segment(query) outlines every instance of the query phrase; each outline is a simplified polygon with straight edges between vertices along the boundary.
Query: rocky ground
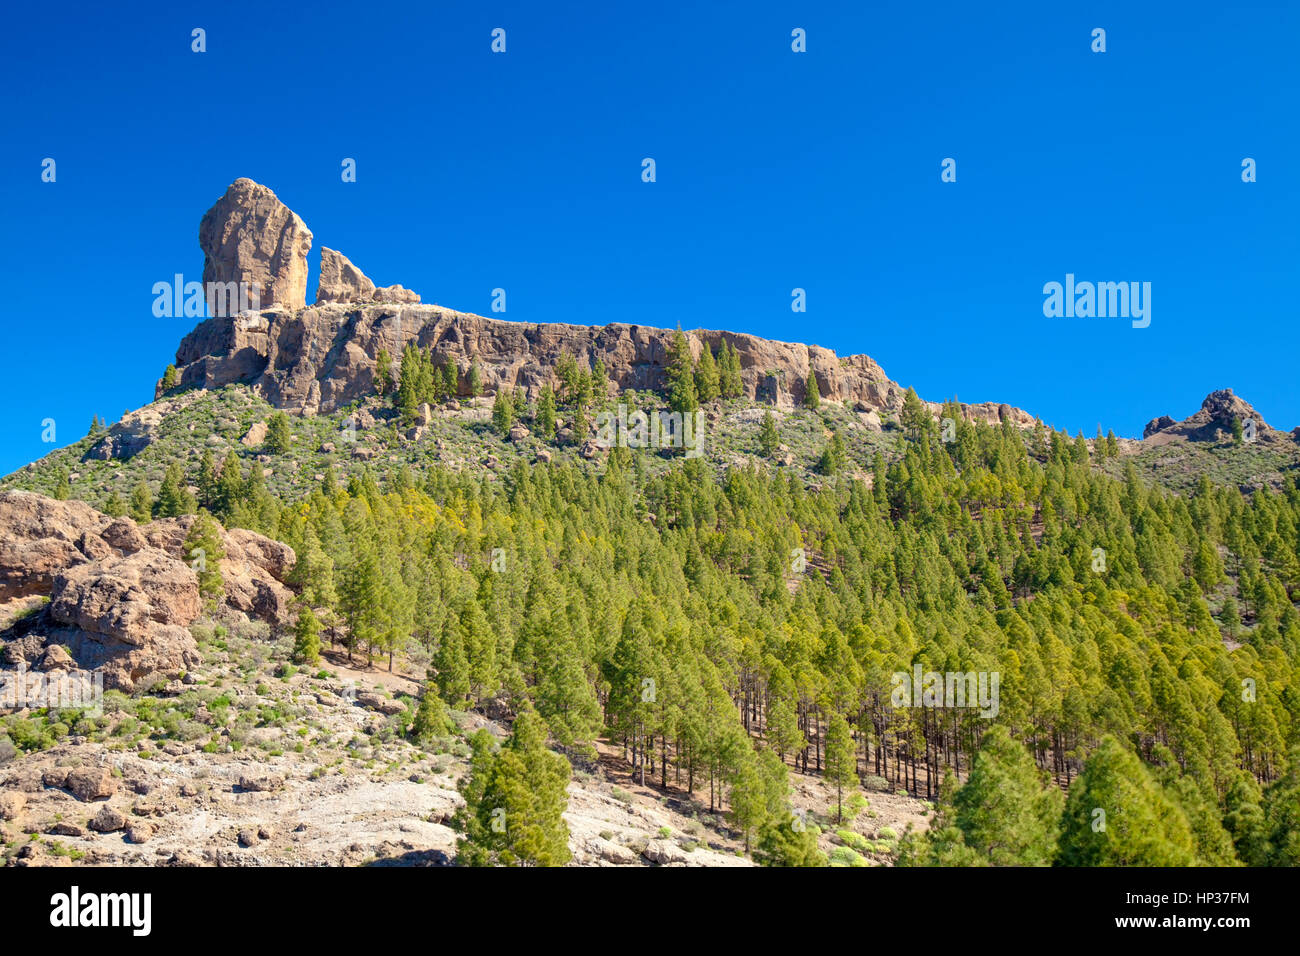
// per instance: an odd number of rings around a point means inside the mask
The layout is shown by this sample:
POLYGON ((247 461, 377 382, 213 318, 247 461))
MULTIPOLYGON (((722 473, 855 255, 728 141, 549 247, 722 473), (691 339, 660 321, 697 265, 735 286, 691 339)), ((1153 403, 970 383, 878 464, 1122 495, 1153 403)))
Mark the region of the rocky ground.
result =
MULTIPOLYGON (((282 662, 288 646, 255 633, 247 638, 205 620, 197 626, 204 663, 164 696, 108 694, 103 716, 86 718, 50 748, 13 757, 0 766, 0 842, 7 865, 446 865, 455 858, 456 833, 447 824, 462 800, 455 788, 467 769, 465 735, 483 727, 503 737, 505 729, 476 715, 455 713, 459 734, 423 749, 400 734, 413 714, 413 678, 363 666, 350 667, 342 655, 311 671, 296 670, 282 662)), ((721 816, 684 793, 637 786, 612 758, 575 771, 567 814, 574 865, 751 866, 721 816)), ((867 809, 846 827, 864 841, 861 863, 888 863, 896 836, 909 824, 924 826, 925 804, 910 798, 874 792, 867 809)), ((818 780, 794 774, 795 805, 825 823, 834 800, 818 780)), ((828 826, 822 841, 828 853, 843 853, 843 839, 828 826)))

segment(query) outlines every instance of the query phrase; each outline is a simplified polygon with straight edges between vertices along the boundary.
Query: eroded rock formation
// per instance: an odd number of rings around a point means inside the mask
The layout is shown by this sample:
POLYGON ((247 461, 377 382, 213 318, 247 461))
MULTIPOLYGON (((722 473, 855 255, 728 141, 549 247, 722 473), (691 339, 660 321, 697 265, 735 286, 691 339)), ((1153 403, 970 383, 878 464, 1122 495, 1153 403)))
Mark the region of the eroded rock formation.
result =
MULTIPOLYGON (((112 519, 77 501, 58 501, 25 491, 0 492, 0 603, 32 595, 49 595, 49 604, 32 626, 5 644, 5 662, 41 670, 67 669, 102 670, 107 688, 132 689, 143 680, 174 677, 197 664, 197 649, 188 628, 201 612, 197 576, 186 561, 184 544, 194 517, 162 519, 140 526, 127 517, 112 519)), ((296 560, 292 548, 246 529, 222 530, 224 557, 221 562, 226 606, 281 627, 289 621, 293 594, 286 582, 296 560)))
POLYGON ((262 307, 280 306, 291 309, 304 308, 308 272, 307 255, 311 248, 312 234, 300 218, 277 198, 270 189, 245 177, 235 181, 201 219, 199 241, 205 256, 203 279, 206 290, 211 290, 213 283, 245 283, 260 296, 262 307))

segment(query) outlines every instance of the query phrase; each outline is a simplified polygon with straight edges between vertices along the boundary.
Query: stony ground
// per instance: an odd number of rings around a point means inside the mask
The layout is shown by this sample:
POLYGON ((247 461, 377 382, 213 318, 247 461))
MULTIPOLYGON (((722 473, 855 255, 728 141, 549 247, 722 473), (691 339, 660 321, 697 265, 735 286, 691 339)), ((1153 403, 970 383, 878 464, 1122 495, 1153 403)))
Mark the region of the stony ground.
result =
MULTIPOLYGON (((475 714, 454 713, 460 733, 422 749, 400 735, 409 721, 418 684, 412 676, 335 656, 308 671, 285 665, 287 647, 259 631, 244 635, 207 621, 197 627, 205 665, 164 697, 107 694, 103 716, 81 718, 50 746, 0 763, 0 854, 7 865, 446 865, 455 858, 456 834, 448 824, 461 799, 455 787, 467 769, 466 736, 482 726, 503 737, 504 728, 475 714)), ((721 811, 709 811, 707 786, 693 794, 637 785, 613 748, 602 744, 600 759, 575 767, 567 816, 575 865, 751 865, 740 840, 727 827, 721 811)), ((844 865, 886 864, 906 825, 924 826, 926 807, 920 800, 876 792, 851 824, 833 826, 834 799, 818 779, 791 773, 795 805, 823 827, 822 847, 844 865)))

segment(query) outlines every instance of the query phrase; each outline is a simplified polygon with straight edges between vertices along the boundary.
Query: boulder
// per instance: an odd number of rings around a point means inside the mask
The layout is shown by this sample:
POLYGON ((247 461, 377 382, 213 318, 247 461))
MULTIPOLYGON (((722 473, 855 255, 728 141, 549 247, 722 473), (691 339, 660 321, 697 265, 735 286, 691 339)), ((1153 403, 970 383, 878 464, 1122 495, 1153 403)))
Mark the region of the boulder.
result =
POLYGON ((117 792, 119 783, 108 768, 79 768, 69 771, 62 786, 79 800, 85 802, 109 798, 117 792))
POLYGON ((0 792, 0 819, 7 821, 15 821, 26 807, 27 799, 23 793, 15 791, 0 792))
POLYGON ((271 773, 259 773, 253 772, 239 776, 238 785, 240 790, 248 792, 271 792, 280 790, 284 787, 285 781, 283 776, 271 773))
POLYGON ((122 813, 105 805, 98 812, 88 825, 91 830, 101 833, 108 833, 123 830, 128 822, 122 813))
POLYGON ((264 421, 259 421, 250 426, 246 434, 241 439, 241 443, 246 447, 253 448, 260 447, 265 440, 268 430, 268 423, 264 421))
POLYGON ((144 822, 133 822, 127 827, 125 838, 126 842, 133 844, 143 844, 153 837, 157 829, 155 825, 144 822))
POLYGON ((685 863, 687 854, 683 850, 670 840, 662 839, 653 839, 648 842, 646 847, 642 854, 645 858, 659 865, 667 865, 675 863, 685 863))

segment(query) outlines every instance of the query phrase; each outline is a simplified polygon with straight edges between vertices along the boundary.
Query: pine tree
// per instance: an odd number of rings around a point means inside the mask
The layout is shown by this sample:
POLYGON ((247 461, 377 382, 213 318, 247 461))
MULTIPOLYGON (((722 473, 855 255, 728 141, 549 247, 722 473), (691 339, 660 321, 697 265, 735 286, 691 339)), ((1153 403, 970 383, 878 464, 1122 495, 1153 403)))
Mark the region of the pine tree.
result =
POLYGON ((443 381, 443 387, 448 398, 455 399, 459 393, 459 369, 455 359, 449 356, 444 364, 442 373, 443 381))
POLYGON ((194 497, 185 486, 180 466, 177 462, 173 462, 167 467, 163 481, 160 487, 157 502, 157 517, 166 518, 177 517, 193 513, 196 509, 197 505, 194 497))
POLYGON ((139 524, 145 524, 152 520, 153 497, 147 484, 142 479, 134 487, 131 494, 128 507, 128 515, 139 524))
POLYGON ((474 866, 493 865, 516 866, 563 866, 570 858, 568 843, 569 831, 563 816, 568 800, 566 789, 571 773, 567 759, 546 748, 547 729, 544 721, 531 707, 525 706, 516 718, 508 739, 494 754, 491 740, 476 734, 470 772, 460 790, 466 803, 456 814, 454 822, 464 834, 456 855, 458 862, 474 866))
POLYGON ((764 457, 771 458, 779 448, 779 436, 771 410, 769 409, 764 412, 759 434, 759 444, 761 453, 764 457))
POLYGON ((814 372, 810 369, 805 384, 805 406, 812 410, 817 410, 820 405, 820 388, 814 372))
POLYGON ((546 383, 541 390, 535 420, 537 432, 540 438, 545 441, 553 440, 555 434, 556 416, 555 397, 550 385, 546 383))
POLYGON ((720 374, 711 349, 706 343, 702 347, 699 361, 695 373, 696 392, 700 403, 706 404, 720 398, 720 374))
POLYGON ((377 353, 375 378, 377 395, 383 396, 393 389, 392 369, 392 357, 386 348, 380 348, 377 353))
POLYGON ((955 794, 955 824, 963 834, 965 844, 984 857, 990 865, 1048 866, 1054 858, 1064 800, 1059 789, 1041 777, 1027 748, 1012 737, 1006 726, 996 726, 985 735, 976 754, 968 782, 955 794))
POLYGON ((303 606, 299 612, 294 630, 295 640, 292 655, 296 663, 313 666, 320 662, 320 623, 310 606, 303 606))
POLYGON ((508 436, 514 418, 515 410, 513 401, 502 388, 498 388, 495 397, 492 412, 492 419, 494 426, 503 437, 508 436))
POLYGON ((446 737, 453 733, 454 727, 448 715, 446 706, 439 694, 436 681, 431 679, 426 681, 411 729, 411 737, 422 745, 427 745, 437 738, 446 737))
POLYGON ((919 439, 921 435, 928 432, 932 424, 932 417, 927 406, 921 400, 913 388, 909 387, 904 397, 904 402, 900 417, 905 432, 909 438, 919 439))
POLYGON ((828 721, 823 771, 826 782, 835 788, 837 800, 837 822, 843 822, 843 796, 845 788, 856 788, 858 781, 856 767, 856 750, 847 721, 840 713, 832 713, 828 721))
POLYGON ((222 596, 224 585, 220 564, 225 554, 219 529, 213 517, 205 510, 200 510, 196 516, 182 547, 182 552, 186 560, 195 571, 198 578, 200 594, 204 597, 214 598, 222 596))
POLYGON ((266 436, 263 443, 263 451, 272 455, 283 455, 289 451, 292 443, 292 434, 287 415, 282 411, 276 411, 268 418, 266 436))
POLYGON ((1060 864, 1071 866, 1190 866, 1196 862, 1192 833, 1183 811, 1165 794, 1139 759, 1109 734, 1087 760, 1082 772, 1071 787, 1062 821, 1058 852, 1060 864))
POLYGON ((467 379, 468 390, 471 397, 479 397, 482 393, 483 388, 482 381, 482 374, 477 363, 473 363, 470 368, 467 379))
POLYGON ((174 364, 169 364, 166 368, 160 384, 162 392, 166 392, 177 387, 180 381, 178 372, 174 364))
POLYGON ((66 468, 60 467, 57 472, 55 486, 53 492, 53 497, 57 500, 67 500, 71 495, 71 491, 69 475, 66 468))
POLYGON ((670 348, 667 372, 669 397, 668 402, 671 410, 684 414, 694 412, 698 406, 698 397, 696 389, 693 362, 688 342, 680 327, 674 334, 670 348))
POLYGON ((741 397, 743 393, 743 383, 739 355, 730 342, 724 340, 719 359, 719 388, 721 397, 725 399, 741 397))

